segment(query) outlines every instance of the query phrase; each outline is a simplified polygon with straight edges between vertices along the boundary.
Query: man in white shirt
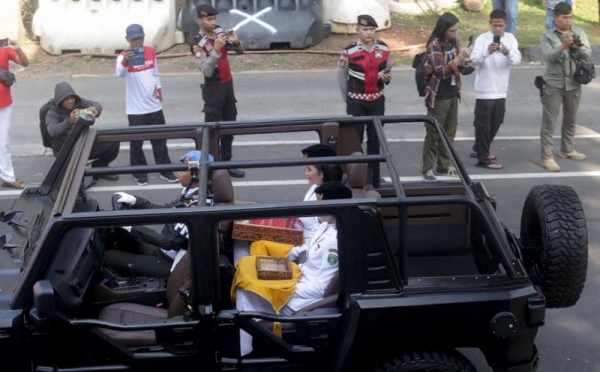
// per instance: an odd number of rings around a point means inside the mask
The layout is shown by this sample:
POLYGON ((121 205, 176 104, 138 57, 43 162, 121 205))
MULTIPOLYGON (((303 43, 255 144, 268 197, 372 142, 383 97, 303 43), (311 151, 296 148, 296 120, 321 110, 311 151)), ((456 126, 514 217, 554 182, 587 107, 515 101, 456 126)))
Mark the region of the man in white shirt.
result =
POLYGON ((490 154, 490 146, 504 119, 506 98, 509 84, 511 66, 521 64, 521 56, 518 46, 518 42, 514 35, 504 31, 508 24, 506 12, 501 9, 494 9, 490 15, 490 21, 491 31, 482 34, 476 39, 473 51, 471 55, 472 65, 477 68, 475 79, 475 91, 476 99, 474 124, 475 128, 475 143, 471 157, 475 157, 479 160, 476 166, 489 169, 503 169, 502 165, 495 162, 497 156, 490 154))
MULTIPOLYGON (((165 125, 166 121, 162 109, 162 91, 157 64, 156 53, 152 47, 144 45, 144 31, 141 25, 133 24, 126 29, 126 39, 131 47, 118 56, 116 64, 116 72, 117 76, 125 79, 126 91, 126 112, 128 116, 129 126, 150 125, 165 125)), ((156 164, 170 164, 171 162, 168 152, 166 140, 162 139, 150 140, 152 145, 154 157, 156 164)), ((130 146, 130 162, 131 166, 142 165, 148 165, 142 148, 144 141, 131 141, 130 146)), ((147 174, 138 173, 133 175, 134 179, 138 185, 148 185, 147 174)), ((177 177, 171 172, 161 172, 160 177, 170 183, 178 182, 177 177)))

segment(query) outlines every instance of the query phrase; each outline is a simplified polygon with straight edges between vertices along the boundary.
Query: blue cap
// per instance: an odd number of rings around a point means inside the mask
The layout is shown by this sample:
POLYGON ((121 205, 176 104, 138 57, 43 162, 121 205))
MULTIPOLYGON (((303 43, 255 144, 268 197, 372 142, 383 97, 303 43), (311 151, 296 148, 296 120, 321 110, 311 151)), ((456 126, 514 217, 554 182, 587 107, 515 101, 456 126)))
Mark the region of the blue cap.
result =
POLYGON ((145 35, 145 34, 142 26, 138 24, 132 24, 126 28, 126 35, 129 40, 133 39, 146 36, 145 35))
MULTIPOLYGON (((184 162, 184 160, 187 156, 188 157, 190 161, 200 161, 202 155, 201 151, 197 150, 195 150, 189 152, 180 158, 180 162, 184 162)), ((214 160, 213 156, 209 154, 209 162, 214 162, 214 160)))

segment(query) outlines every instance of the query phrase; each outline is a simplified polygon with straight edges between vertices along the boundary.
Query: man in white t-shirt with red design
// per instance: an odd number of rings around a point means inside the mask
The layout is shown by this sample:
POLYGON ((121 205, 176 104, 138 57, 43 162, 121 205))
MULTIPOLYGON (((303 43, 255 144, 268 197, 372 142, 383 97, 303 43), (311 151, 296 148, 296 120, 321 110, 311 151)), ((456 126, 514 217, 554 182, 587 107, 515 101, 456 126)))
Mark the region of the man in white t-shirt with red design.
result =
MULTIPOLYGON (((132 24, 126 28, 126 38, 131 48, 123 52, 117 57, 116 70, 117 76, 125 79, 126 91, 126 111, 128 116, 129 126, 152 125, 162 125, 167 124, 162 110, 162 91, 157 64, 156 53, 152 47, 144 45, 144 31, 142 26, 138 24, 132 24), (142 55, 134 53, 134 50, 143 51, 143 59, 139 57, 142 55)), ((171 164, 165 139, 150 140, 153 149, 153 153, 156 164, 171 164)), ((132 141, 130 145, 130 162, 131 166, 147 165, 146 159, 142 149, 143 141, 132 141)), ((136 173, 132 175, 138 184, 143 186, 148 185, 148 178, 146 173, 136 173)), ((160 178, 172 183, 178 182, 178 178, 171 172, 161 172, 160 178)))
MULTIPOLYGON (((15 178, 10 150, 10 131, 12 111, 12 99, 10 87, 0 83, 0 177, 2 180, 1 186, 11 188, 22 189, 26 187, 25 183, 15 178)), ((29 60, 15 40, 4 39, 8 45, 4 47, 0 47, 0 69, 9 70, 9 60, 24 67, 29 65, 29 60)))

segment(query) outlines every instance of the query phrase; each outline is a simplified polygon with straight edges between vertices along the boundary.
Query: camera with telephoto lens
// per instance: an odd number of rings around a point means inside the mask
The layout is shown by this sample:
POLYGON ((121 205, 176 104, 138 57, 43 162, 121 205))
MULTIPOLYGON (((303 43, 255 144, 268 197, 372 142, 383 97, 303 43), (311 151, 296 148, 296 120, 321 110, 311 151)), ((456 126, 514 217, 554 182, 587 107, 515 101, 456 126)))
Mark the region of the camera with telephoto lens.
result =
POLYGON ((584 44, 581 41, 579 34, 573 33, 572 38, 573 36, 573 43, 578 47, 580 47, 584 44))

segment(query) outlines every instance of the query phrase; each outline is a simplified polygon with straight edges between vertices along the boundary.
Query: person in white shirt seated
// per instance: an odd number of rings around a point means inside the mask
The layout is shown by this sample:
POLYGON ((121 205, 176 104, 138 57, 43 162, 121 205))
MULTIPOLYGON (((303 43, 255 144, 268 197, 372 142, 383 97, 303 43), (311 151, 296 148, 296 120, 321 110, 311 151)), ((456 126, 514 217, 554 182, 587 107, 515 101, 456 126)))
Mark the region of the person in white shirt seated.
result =
MULTIPOLYGON (((307 166, 306 175, 308 182, 311 186, 304 197, 303 201, 312 201, 316 200, 315 189, 322 184, 328 182, 341 181, 343 176, 342 167, 338 164, 324 164, 322 165, 311 165, 307 166)), ((336 156, 338 154, 331 147, 323 144, 316 144, 302 149, 302 156, 305 158, 336 156)), ((299 219, 303 226, 305 242, 314 229, 318 224, 317 217, 301 217, 299 219)))
MULTIPOLYGON (((176 258, 179 252, 187 249, 189 240, 189 233, 187 227, 183 222, 173 224, 165 224, 161 233, 144 226, 124 227, 115 229, 115 233, 110 242, 105 242, 107 246, 104 258, 107 265, 122 275, 130 274, 128 264, 133 264, 133 271, 138 276, 165 278, 169 277, 176 258)), ((126 204, 132 209, 156 209, 196 207, 198 201, 193 199, 198 193, 199 179, 192 176, 192 171, 178 171, 178 178, 183 189, 174 201, 165 205, 155 204, 139 196, 135 196, 121 192, 115 193, 120 196, 117 203, 126 204)), ((183 163, 200 160, 202 151, 190 151, 179 159, 183 163)), ((206 202, 210 205, 214 205, 214 200, 210 199, 206 202)), ((215 161, 209 154, 209 162, 215 161)))
MULTIPOLYGON (((300 247, 294 247, 289 253, 288 258, 292 261, 296 260, 302 252, 306 252, 306 261, 298 265, 301 272, 300 278, 295 282, 292 278, 289 288, 285 288, 285 297, 282 299, 282 293, 278 293, 279 288, 269 288, 265 291, 261 288, 269 286, 274 281, 259 280, 251 275, 256 276, 255 264, 252 260, 257 258, 251 256, 242 258, 238 266, 238 271, 234 280, 232 289, 237 309, 241 311, 255 311, 288 316, 301 309, 323 299, 326 289, 338 270, 338 246, 336 220, 333 216, 318 216, 320 224, 313 232, 308 243, 300 247), (249 272, 254 266, 254 273, 248 274, 238 272, 247 268, 249 272), (274 303, 283 304, 280 309, 276 309, 274 303)), ((317 200, 352 199, 352 192, 340 182, 326 182, 315 189, 317 200)), ((246 355, 252 351, 252 337, 244 331, 241 331, 241 355, 246 355)))

